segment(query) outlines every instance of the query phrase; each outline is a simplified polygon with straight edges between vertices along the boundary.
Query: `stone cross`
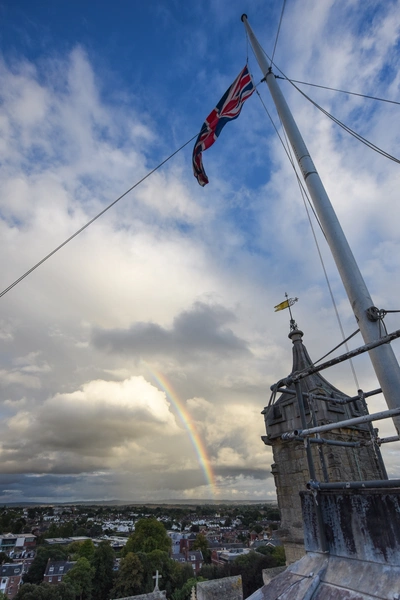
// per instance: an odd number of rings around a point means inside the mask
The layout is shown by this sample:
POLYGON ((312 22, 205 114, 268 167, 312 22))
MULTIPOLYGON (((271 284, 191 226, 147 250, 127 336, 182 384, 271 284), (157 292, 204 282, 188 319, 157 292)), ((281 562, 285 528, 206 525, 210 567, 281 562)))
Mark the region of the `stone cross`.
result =
POLYGON ((156 575, 151 578, 155 579, 155 587, 153 591, 160 591, 159 589, 158 582, 159 578, 162 578, 162 575, 159 575, 159 573, 157 569, 156 571, 156 575))

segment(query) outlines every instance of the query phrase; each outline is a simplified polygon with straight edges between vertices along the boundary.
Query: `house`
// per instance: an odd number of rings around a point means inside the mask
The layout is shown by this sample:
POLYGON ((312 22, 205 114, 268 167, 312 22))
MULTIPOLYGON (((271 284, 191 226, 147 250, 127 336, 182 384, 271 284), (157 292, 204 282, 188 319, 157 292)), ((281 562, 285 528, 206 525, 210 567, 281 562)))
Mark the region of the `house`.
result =
POLYGON ((196 540, 197 536, 194 532, 189 534, 184 534, 180 540, 180 553, 184 553, 188 550, 192 550, 194 544, 196 540))
POLYGON ((251 549, 254 550, 261 547, 269 547, 273 549, 276 545, 270 540, 266 540, 264 539, 262 540, 256 540, 250 544, 251 549))
POLYGON ((189 564, 192 566, 193 570, 196 575, 198 574, 202 566, 204 561, 203 556, 201 551, 197 550, 191 550, 183 553, 176 553, 172 555, 172 559, 181 564, 189 564))
POLYGON ((36 544, 36 536, 32 534, 16 534, 8 533, 6 534, 0 535, 0 552, 4 552, 8 554, 11 551, 15 551, 30 550, 35 548, 36 544))
POLYGON ((50 558, 47 563, 45 572, 43 582, 55 585, 58 585, 63 579, 65 575, 75 564, 75 562, 65 560, 61 561, 53 561, 52 562, 50 558))
POLYGON ((171 531, 169 531, 168 534, 170 538, 172 543, 171 545, 171 549, 172 555, 175 555, 181 553, 180 542, 183 537, 183 534, 179 532, 171 531))
POLYGON ((23 562, 19 563, 6 563, 1 566, 0 578, 0 592, 4 593, 6 597, 11 599, 14 598, 17 593, 22 581, 22 576, 25 571, 23 562))
POLYGON ((211 561, 212 563, 218 565, 222 565, 233 561, 242 555, 247 554, 251 551, 247 548, 231 548, 226 550, 212 550, 211 561))

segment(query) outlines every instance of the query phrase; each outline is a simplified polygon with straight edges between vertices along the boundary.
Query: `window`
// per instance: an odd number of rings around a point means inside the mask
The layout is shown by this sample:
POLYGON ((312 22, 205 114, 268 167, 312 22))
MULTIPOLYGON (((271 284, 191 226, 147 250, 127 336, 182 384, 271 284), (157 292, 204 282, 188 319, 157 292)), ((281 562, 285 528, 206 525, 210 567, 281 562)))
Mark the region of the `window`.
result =
POLYGON ((53 572, 54 570, 54 566, 52 566, 49 568, 49 572, 53 572))
POLYGON ((58 581, 61 581, 62 580, 62 576, 58 576, 58 581))
POLYGON ((49 582, 52 582, 52 578, 51 575, 49 578, 49 582))
POLYGON ((191 555, 191 556, 190 560, 193 561, 197 560, 196 559, 196 556, 195 555, 191 555))
POLYGON ((64 566, 60 566, 59 568, 59 572, 63 572, 64 568, 64 566))

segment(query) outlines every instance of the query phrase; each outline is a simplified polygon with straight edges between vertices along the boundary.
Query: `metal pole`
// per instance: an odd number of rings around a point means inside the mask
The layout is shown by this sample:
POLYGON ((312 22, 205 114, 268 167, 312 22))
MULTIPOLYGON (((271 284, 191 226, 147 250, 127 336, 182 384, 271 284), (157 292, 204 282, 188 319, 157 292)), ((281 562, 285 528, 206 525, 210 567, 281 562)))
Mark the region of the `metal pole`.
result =
MULTIPOLYGON (((318 525, 319 539, 322 552, 328 552, 328 546, 325 534, 321 505, 315 494, 314 497, 314 507, 318 525)), ((296 394, 302 425, 304 428, 307 424, 305 412, 304 402, 300 385, 297 381, 295 384, 296 394)), ((311 447, 307 438, 304 440, 310 477, 312 481, 316 481, 316 476, 311 447)))
POLYGON ((384 411, 359 417, 353 418, 315 427, 296 431, 288 435, 305 437, 319 433, 330 431, 336 429, 346 428, 355 425, 384 419, 395 416, 400 415, 400 408, 384 411))
MULTIPOLYGON (((295 383, 296 393, 299 410, 301 419, 302 427, 305 429, 307 425, 303 398, 301 388, 299 383, 295 383)), ((314 464, 311 447, 306 438, 305 443, 306 453, 309 471, 310 477, 312 480, 316 480, 316 476, 314 464)))
MULTIPOLYGON (((329 482, 329 476, 327 468, 325 459, 321 445, 317 445, 317 449, 320 461, 321 467, 325 482, 329 482)), ((315 408, 314 396, 311 392, 308 397, 308 401, 310 409, 312 416, 312 422, 314 426, 318 426, 316 417, 315 408)), ((321 435, 317 433, 315 438, 309 438, 309 442, 312 439, 319 440, 321 435)))
POLYGON ((353 357, 371 350, 371 349, 379 347, 399 337, 400 337, 400 330, 396 330, 396 331, 375 341, 369 343, 363 346, 350 351, 343 355, 316 366, 309 367, 297 373, 294 373, 283 381, 288 385, 293 382, 304 378, 310 375, 345 361, 353 357))
MULTIPOLYGON (((370 320, 373 306, 373 302, 337 217, 303 139, 269 65, 264 53, 249 24, 246 15, 242 15, 242 20, 245 26, 252 47, 277 109, 299 165, 319 219, 321 223, 365 343, 369 343, 378 340, 380 336, 379 322, 375 320, 370 320)), ((369 353, 377 377, 389 408, 400 408, 400 367, 390 345, 377 347, 369 353)), ((396 416, 393 420, 398 433, 400 434, 400 418, 396 416)))
MULTIPOLYGON (((386 467, 383 460, 379 444, 377 442, 377 434, 378 430, 374 428, 371 421, 368 424, 372 445, 377 460, 382 474, 382 478, 387 480, 389 479, 387 474, 386 467)), ((364 393, 360 388, 359 393, 359 401, 361 404, 365 415, 369 414, 368 413, 368 409, 364 393)))
POLYGON ((389 437, 381 438, 377 438, 377 443, 380 445, 385 443, 389 443, 399 441, 400 439, 400 437, 398 436, 391 436, 389 437))
POLYGON ((309 489, 314 490, 327 490, 362 489, 387 488, 400 488, 400 480, 372 480, 370 481, 339 482, 325 483, 315 481, 311 481, 305 486, 309 489))

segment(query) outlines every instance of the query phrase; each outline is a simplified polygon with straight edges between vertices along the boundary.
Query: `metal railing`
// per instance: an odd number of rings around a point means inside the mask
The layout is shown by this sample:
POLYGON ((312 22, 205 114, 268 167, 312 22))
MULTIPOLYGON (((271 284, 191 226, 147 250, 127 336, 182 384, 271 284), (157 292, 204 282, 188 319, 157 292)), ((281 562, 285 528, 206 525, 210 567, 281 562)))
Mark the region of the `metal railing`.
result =
POLYGON ((293 373, 288 377, 281 380, 270 388, 274 391, 275 399, 277 394, 285 394, 296 396, 301 422, 301 429, 286 432, 280 435, 283 441, 302 441, 305 448, 310 479, 306 487, 311 490, 334 489, 354 489, 378 487, 400 487, 400 480, 389 480, 380 451, 381 444, 394 442, 400 439, 398 435, 381 438, 377 436, 377 430, 373 428, 372 422, 400 415, 400 408, 391 409, 369 414, 365 398, 381 393, 380 388, 366 392, 359 390, 357 396, 349 397, 342 397, 325 396, 319 393, 307 393, 302 391, 300 383, 302 379, 368 351, 380 345, 388 343, 395 339, 400 337, 400 330, 396 330, 377 341, 370 343, 348 352, 317 366, 312 365, 302 371, 293 373), (349 447, 357 449, 373 444, 383 476, 382 480, 375 481, 330 482, 322 450, 323 445, 349 447), (359 401, 363 410, 363 415, 323 425, 318 425, 315 412, 315 401, 321 401, 341 405, 359 401), (370 441, 347 441, 324 438, 319 434, 345 428, 351 428, 364 423, 369 425, 370 441), (326 482, 317 482, 314 460, 311 449, 311 445, 317 445, 323 475, 326 482), (309 428, 306 418, 305 398, 307 400, 313 426, 309 428))

